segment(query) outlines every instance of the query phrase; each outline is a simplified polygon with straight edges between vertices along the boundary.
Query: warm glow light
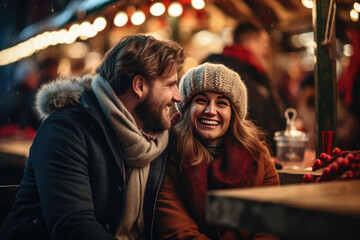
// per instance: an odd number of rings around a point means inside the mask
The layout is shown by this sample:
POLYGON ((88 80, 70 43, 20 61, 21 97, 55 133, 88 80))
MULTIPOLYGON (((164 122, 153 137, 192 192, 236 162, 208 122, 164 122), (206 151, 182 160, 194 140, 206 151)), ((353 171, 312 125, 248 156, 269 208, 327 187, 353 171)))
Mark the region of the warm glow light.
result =
POLYGON ((115 17, 114 20, 114 22, 115 26, 120 27, 124 26, 128 21, 128 17, 126 13, 124 12, 118 12, 115 17))
POLYGON ((160 15, 164 14, 165 10, 165 6, 162 3, 158 2, 154 4, 153 4, 150 9, 150 13, 154 16, 162 16, 160 15))
POLYGON ((205 46, 209 44, 214 41, 214 35, 210 32, 206 30, 202 30, 194 35, 194 39, 197 43, 197 44, 201 46, 205 46))
POLYGON ((80 26, 80 36, 87 36, 91 30, 92 28, 91 24, 89 23, 91 22, 85 21, 81 23, 80 26))
POLYGON ((52 31, 54 32, 50 32, 49 37, 49 41, 50 45, 54 45, 58 44, 56 36, 57 35, 57 31, 52 31))
POLYGON ((73 24, 69 29, 69 33, 71 33, 73 35, 78 37, 80 34, 80 25, 78 24, 73 24))
POLYGON ((183 11, 182 5, 178 2, 174 2, 172 3, 171 3, 168 9, 168 11, 169 15, 173 17, 177 17, 181 15, 183 11))
POLYGON ((354 50, 352 45, 350 44, 345 44, 343 47, 343 54, 348 57, 352 56, 354 54, 354 50))
POLYGON ((145 14, 141 11, 136 11, 132 16, 131 18, 131 22, 135 25, 142 25, 140 24, 144 23, 145 19, 145 14))
POLYGON ((62 76, 70 74, 71 70, 71 64, 69 60, 65 58, 64 58, 60 60, 58 65, 57 72, 58 74, 62 76))
POLYGON ((97 32, 104 30, 107 24, 107 22, 105 18, 103 17, 99 17, 95 19, 93 23, 93 25, 96 31, 99 31, 97 32))
POLYGON ((197 9, 198 10, 203 9, 205 7, 205 3, 204 0, 192 0, 191 5, 192 3, 193 8, 197 9))
POLYGON ((302 0, 303 7, 304 6, 307 8, 313 8, 313 1, 311 0, 302 0))
POLYGON ((307 33, 303 33, 299 35, 299 41, 302 46, 304 46, 308 47, 313 45, 314 37, 314 36, 313 32, 305 32, 307 33))
POLYGON ((58 31, 56 37, 57 42, 61 44, 61 43, 65 43, 66 37, 68 33, 65 29, 61 29, 63 30, 58 31))
POLYGON ((354 22, 358 21, 359 17, 359 13, 353 9, 353 10, 350 11, 350 17, 353 22, 354 22))
POLYGON ((66 50, 66 54, 71 58, 76 59, 81 59, 85 57, 88 51, 88 49, 85 43, 81 42, 76 42, 68 46, 66 50))
POLYGON ((359 12, 360 12, 360 4, 357 2, 355 2, 353 6, 356 11, 359 12))

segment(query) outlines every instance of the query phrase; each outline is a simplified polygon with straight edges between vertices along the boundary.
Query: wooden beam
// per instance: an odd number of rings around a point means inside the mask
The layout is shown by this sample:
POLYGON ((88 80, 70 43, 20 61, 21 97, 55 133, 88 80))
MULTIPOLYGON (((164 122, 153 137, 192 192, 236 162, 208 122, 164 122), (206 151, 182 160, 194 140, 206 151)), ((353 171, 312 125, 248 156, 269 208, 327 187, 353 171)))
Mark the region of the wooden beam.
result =
POLYGON ((313 17, 314 41, 314 45, 315 54, 314 58, 315 66, 314 72, 315 80, 315 97, 316 119, 316 154, 317 158, 323 151, 322 140, 322 131, 334 131, 336 137, 336 121, 337 117, 336 98, 336 70, 335 51, 336 47, 335 30, 335 26, 333 26, 333 31, 331 31, 331 17, 328 21, 328 14, 331 2, 330 0, 314 0, 313 17), (324 43, 326 33, 333 33, 328 35, 328 38, 332 40, 328 43, 324 43))

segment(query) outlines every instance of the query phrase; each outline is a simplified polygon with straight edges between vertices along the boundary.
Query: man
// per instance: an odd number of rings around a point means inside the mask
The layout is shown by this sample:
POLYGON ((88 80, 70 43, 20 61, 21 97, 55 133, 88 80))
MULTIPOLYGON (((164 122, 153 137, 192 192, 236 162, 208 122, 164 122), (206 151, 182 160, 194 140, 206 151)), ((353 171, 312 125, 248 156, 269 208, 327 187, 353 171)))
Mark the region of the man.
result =
POLYGON ((238 73, 244 81, 248 89, 249 108, 248 111, 249 115, 248 118, 252 120, 265 131, 270 149, 274 155, 276 150, 273 138, 275 132, 281 130, 285 129, 285 120, 274 95, 274 91, 270 85, 270 81, 265 72, 267 59, 269 55, 270 38, 267 32, 254 24, 250 22, 243 22, 238 25, 233 34, 234 45, 225 47, 222 54, 213 54, 207 57, 203 62, 221 63, 232 69, 238 73))
POLYGON ((2 225, 0 236, 5 239, 151 239, 154 209, 157 193, 163 178, 168 134, 167 129, 171 127, 169 108, 175 102, 181 101, 181 96, 177 87, 178 75, 184 62, 184 51, 177 43, 161 41, 145 35, 126 36, 107 53, 94 78, 85 77, 81 79, 58 80, 41 88, 37 96, 37 107, 44 120, 35 137, 21 184, 13 207, 2 225))

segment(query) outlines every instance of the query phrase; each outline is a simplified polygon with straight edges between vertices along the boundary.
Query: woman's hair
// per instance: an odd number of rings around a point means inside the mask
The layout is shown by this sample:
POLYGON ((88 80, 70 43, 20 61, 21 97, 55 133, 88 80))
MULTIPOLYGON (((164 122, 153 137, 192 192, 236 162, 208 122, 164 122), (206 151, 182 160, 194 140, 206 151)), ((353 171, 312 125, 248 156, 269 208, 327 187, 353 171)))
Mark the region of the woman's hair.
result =
POLYGON ((167 77, 176 72, 180 73, 185 60, 184 50, 180 45, 173 41, 164 41, 158 40, 151 36, 139 34, 139 35, 124 36, 120 42, 108 51, 103 61, 96 71, 99 74, 108 81, 116 94, 123 94, 131 87, 133 79, 135 76, 139 75, 150 81, 158 77, 163 76, 167 77))
MULTIPOLYGON (((175 153, 174 155, 180 163, 180 167, 185 164, 196 165, 204 160, 209 162, 213 160, 213 159, 210 153, 207 149, 197 137, 192 126, 190 112, 190 108, 191 100, 187 105, 178 123, 172 128, 173 140, 173 145, 175 149, 175 153)), ((265 142, 265 134, 253 123, 249 119, 242 120, 231 103, 231 111, 232 113, 229 128, 224 136, 233 139, 244 146, 249 151, 255 161, 264 158, 271 158, 270 154, 265 142)))

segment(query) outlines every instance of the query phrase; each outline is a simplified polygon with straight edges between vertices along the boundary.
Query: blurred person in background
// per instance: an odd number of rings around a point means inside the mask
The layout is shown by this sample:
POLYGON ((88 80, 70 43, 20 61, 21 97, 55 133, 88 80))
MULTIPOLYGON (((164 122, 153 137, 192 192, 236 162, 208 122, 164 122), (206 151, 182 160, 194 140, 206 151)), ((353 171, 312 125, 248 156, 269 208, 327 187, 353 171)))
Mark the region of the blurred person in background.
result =
POLYGON ((20 130, 24 130, 28 135, 33 137, 41 122, 37 113, 34 107, 35 97, 37 91, 41 85, 57 77, 57 71, 58 61, 51 57, 47 57, 39 63, 34 59, 31 58, 20 61, 17 65, 14 72, 14 86, 10 88, 6 94, 0 99, 0 118, 1 132, 9 134, 13 131, 20 130))
POLYGON ((253 23, 249 22, 241 22, 235 29, 233 33, 233 44, 224 48, 222 54, 212 54, 202 61, 204 62, 221 63, 238 73, 243 80, 248 90, 249 106, 249 119, 254 120, 256 124, 264 130, 267 136, 267 141, 271 150, 271 154, 274 155, 276 150, 273 137, 275 132, 285 128, 285 119, 282 112, 283 104, 269 79, 266 73, 267 64, 269 55, 270 39, 269 35, 265 30, 253 23))
POLYGON ((269 185, 279 185, 279 178, 267 147, 263 140, 265 136, 247 117, 247 110, 248 100, 246 87, 237 73, 220 64, 205 63, 197 67, 190 69, 181 80, 179 88, 183 101, 175 104, 180 113, 174 113, 172 120, 174 126, 172 130, 171 149, 168 158, 168 166, 164 180, 159 193, 156 208, 156 230, 159 239, 197 239, 202 240, 231 239, 274 239, 273 236, 261 233, 230 229, 223 227, 219 228, 207 225, 205 221, 205 207, 207 190, 238 188, 245 188, 269 185))
POLYGON ((97 71, 97 76, 86 75, 78 77, 61 78, 42 86, 37 95, 36 106, 44 120, 38 130, 31 147, 23 178, 12 209, 5 219, 0 230, 0 239, 62 239, 66 240, 145 239, 151 239, 156 198, 164 175, 166 150, 168 142, 168 130, 171 125, 169 109, 172 104, 182 100, 177 86, 178 74, 182 68, 185 58, 183 49, 174 41, 161 41, 147 35, 133 35, 125 37, 108 52, 97 71))
POLYGON ((28 127, 35 130, 39 127, 40 121, 33 106, 36 91, 41 81, 41 72, 36 61, 30 58, 20 61, 17 65, 14 72, 14 85, 8 89, 8 91, 0 99, 0 126, 4 129, 13 125, 14 129, 24 129, 28 127))
MULTIPOLYGON (((306 147, 311 150, 315 150, 316 144, 316 120, 315 97, 315 85, 314 74, 315 73, 311 72, 303 79, 301 83, 298 102, 296 108, 297 108, 298 118, 301 122, 297 128, 307 133, 309 137, 309 140, 306 147)), ((359 121, 351 110, 344 102, 343 98, 339 95, 337 98, 337 124, 336 129, 337 147, 339 147, 343 150, 351 150, 358 149, 360 145, 359 140, 360 129, 359 126, 359 121)))
POLYGON ((339 77, 337 86, 339 98, 342 100, 343 104, 349 111, 353 117, 354 117, 358 127, 358 131, 351 137, 354 139, 349 139, 351 142, 348 147, 351 149, 360 149, 360 103, 360 40, 360 32, 358 28, 356 29, 352 27, 347 27, 344 34, 349 42, 353 48, 353 53, 348 64, 339 77))

